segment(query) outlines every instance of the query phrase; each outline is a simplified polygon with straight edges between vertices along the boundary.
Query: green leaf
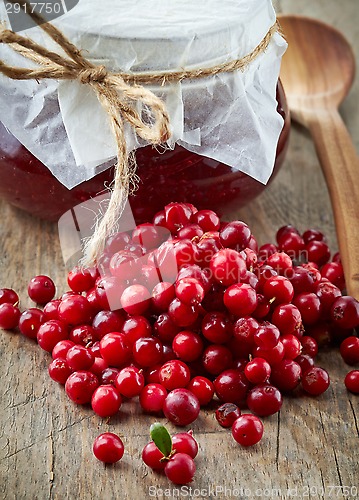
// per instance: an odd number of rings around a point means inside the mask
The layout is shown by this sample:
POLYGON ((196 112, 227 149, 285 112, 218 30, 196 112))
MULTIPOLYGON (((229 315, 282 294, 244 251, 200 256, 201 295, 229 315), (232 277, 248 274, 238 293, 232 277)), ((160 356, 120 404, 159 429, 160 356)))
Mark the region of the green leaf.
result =
POLYGON ((150 434, 153 441, 157 447, 163 454, 165 457, 169 457, 172 451, 172 441, 171 436, 166 428, 160 423, 153 423, 150 428, 150 434))

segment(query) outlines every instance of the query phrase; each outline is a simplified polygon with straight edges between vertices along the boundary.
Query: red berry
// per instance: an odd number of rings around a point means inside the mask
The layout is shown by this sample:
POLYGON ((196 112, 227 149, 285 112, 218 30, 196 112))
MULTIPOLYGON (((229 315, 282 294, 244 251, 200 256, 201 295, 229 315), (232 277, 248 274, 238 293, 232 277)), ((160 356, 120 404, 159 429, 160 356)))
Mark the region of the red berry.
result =
POLYGON ((122 369, 116 377, 115 384, 119 392, 124 396, 128 398, 132 398, 139 395, 144 387, 145 381, 142 371, 137 368, 129 366, 122 369))
POLYGON ((176 434, 172 436, 172 449, 179 453, 184 453, 188 455, 193 459, 197 456, 198 452, 198 445, 197 441, 193 438, 192 431, 188 431, 190 432, 185 432, 176 434))
POLYGON ((224 371, 215 379, 214 384, 215 390, 218 397, 221 401, 230 403, 234 403, 238 405, 242 405, 246 398, 249 387, 249 384, 243 372, 236 369, 229 369, 224 371))
POLYGON ((174 389, 186 387, 190 380, 190 371, 187 365, 181 361, 177 360, 172 360, 165 363, 161 368, 159 374, 160 383, 168 390, 170 391, 174 389))
POLYGON ((57 343, 63 340, 67 340, 69 335, 67 326, 64 322, 56 320, 51 320, 42 324, 39 328, 37 334, 37 341, 41 348, 48 352, 52 352, 57 343))
POLYGON ((267 262, 267 264, 273 268, 277 273, 283 275, 283 276, 287 276, 293 267, 292 261, 290 257, 284 252, 276 252, 268 257, 267 262))
POLYGON ((78 404, 85 404, 90 402, 93 394, 99 384, 97 377, 92 373, 88 371, 79 371, 71 374, 68 378, 65 385, 65 389, 66 393, 70 399, 74 402, 78 404))
POLYGON ((284 357, 287 359, 293 360, 294 359, 301 354, 302 347, 301 344, 300 340, 295 336, 291 334, 288 334, 281 337, 281 341, 284 347, 284 357))
POLYGON ((126 337, 128 344, 132 346, 138 339, 151 336, 152 332, 151 324, 145 317, 141 316, 132 316, 125 321, 121 330, 126 337))
POLYGON ((315 263, 319 265, 317 266, 322 266, 327 263, 330 258, 330 251, 328 245, 323 241, 313 240, 306 244, 305 249, 307 256, 307 261, 315 263))
POLYGON ((249 361, 245 367, 244 371, 245 375, 249 382, 255 384, 266 383, 271 373, 271 368, 268 362, 262 358, 256 357, 251 361, 249 361))
POLYGON ((166 461, 161 461, 164 457, 163 453, 159 450, 153 441, 151 441, 143 448, 142 455, 142 460, 146 465, 154 470, 164 470, 166 465, 166 461))
POLYGON ((330 313, 330 316, 335 325, 341 328, 348 329, 356 328, 359 324, 359 302, 355 298, 348 296, 342 296, 344 297, 339 297, 333 302, 330 313))
POLYGON ((164 343, 172 343, 175 337, 180 330, 180 329, 172 320, 169 315, 164 313, 159 315, 153 326, 154 331, 157 337, 164 343))
POLYGON ((103 418, 109 417, 115 415, 119 410, 122 403, 121 397, 116 389, 111 385, 100 385, 94 392, 92 396, 91 403, 92 408, 94 412, 98 415, 103 418))
POLYGON ((198 317, 198 313, 196 309, 193 305, 186 304, 182 302, 177 298, 171 302, 169 307, 168 312, 170 318, 176 326, 183 327, 188 327, 194 323, 198 317))
POLYGON ((218 231, 220 227, 220 220, 216 213, 211 210, 201 210, 192 215, 191 220, 193 223, 198 224, 205 233, 213 231, 218 231))
POLYGON ((237 442, 243 446, 250 446, 254 445, 260 441, 263 435, 263 425, 260 419, 254 415, 248 414, 244 414, 237 418, 232 427, 232 435, 236 442, 237 442))
POLYGON ((248 407, 251 411, 257 415, 262 417, 271 415, 278 412, 282 405, 283 400, 280 391, 275 387, 269 384, 263 384, 255 387, 249 392, 247 399, 247 403, 248 407))
POLYGON ((259 347, 266 350, 274 348, 278 344, 280 337, 280 332, 278 328, 274 325, 269 322, 263 322, 259 327, 259 328, 254 334, 253 338, 255 343, 259 347))
POLYGON ((227 288, 224 294, 224 303, 228 310, 233 314, 239 317, 247 316, 253 313, 257 306, 257 295, 254 289, 249 285, 241 283, 237 283, 227 288))
POLYGON ((180 426, 184 426, 188 425, 198 418, 200 410, 200 405, 196 396, 188 390, 183 388, 178 388, 169 393, 164 401, 163 410, 165 417, 176 425, 180 426))
POLYGON ((19 328, 21 333, 27 337, 32 339, 36 339, 38 330, 40 326, 45 320, 45 316, 43 312, 39 309, 35 308, 31 308, 24 311, 21 315, 19 321, 19 328))
POLYGON ((305 243, 306 244, 307 244, 312 241, 321 241, 325 240, 325 237, 323 233, 317 230, 313 229, 308 229, 310 230, 306 230, 303 234, 303 239, 305 243))
POLYGON ((163 356, 163 346, 161 342, 155 338, 151 337, 145 337, 137 340, 133 346, 133 356, 134 360, 139 366, 144 367, 150 367, 162 362, 163 356))
POLYGON ((212 401, 214 393, 214 386, 212 382, 208 378, 201 376, 196 376, 191 380, 187 386, 187 389, 191 391, 199 400, 201 406, 206 406, 212 401))
POLYGON ((306 335, 301 338, 302 350, 302 354, 304 355, 308 355, 314 359, 318 352, 318 346, 317 341, 313 338, 309 336, 306 335))
POLYGON ((343 359, 348 365, 354 365, 359 363, 359 338, 351 336, 345 339, 344 339, 340 346, 340 352, 343 359))
POLYGON ((120 371, 119 369, 115 368, 111 368, 107 367, 102 373, 100 377, 99 378, 101 385, 107 385, 112 384, 110 385, 115 385, 115 381, 117 376, 120 371))
POLYGON ((18 295, 14 290, 6 288, 1 288, 0 291, 0 305, 5 304, 7 304, 18 305, 19 301, 19 299, 18 295))
POLYGON ((66 360, 69 366, 73 371, 88 370, 91 368, 94 362, 95 358, 91 352, 83 346, 79 345, 75 345, 69 349, 66 355, 66 360))
POLYGON ((314 396, 317 396, 325 392, 328 388, 330 384, 330 380, 327 371, 322 368, 318 367, 314 367, 304 372, 302 379, 302 386, 305 391, 306 392, 314 396))
POLYGON ((60 340, 54 347, 52 351, 52 357, 53 359, 60 358, 66 358, 66 355, 69 349, 75 345, 71 340, 60 340))
POLYGON ((167 463, 164 470, 167 477, 170 481, 176 484, 183 485, 192 482, 194 475, 196 471, 196 467, 194 462, 192 458, 188 455, 184 453, 176 453, 167 463))
POLYGON ((263 358, 272 366, 280 362, 284 357, 284 347, 281 341, 279 341, 277 345, 271 349, 264 349, 258 346, 254 348, 253 353, 254 356, 263 358))
POLYGON ((73 290, 77 292, 85 292, 89 290, 94 287, 96 278, 96 274, 89 269, 77 267, 74 267, 68 274, 67 280, 69 287, 73 290))
POLYGON ((89 325, 81 325, 72 329, 69 336, 70 340, 77 344, 87 347, 93 345, 96 340, 95 330, 89 325))
POLYGON ((56 290, 55 286, 51 278, 41 275, 39 276, 33 277, 28 286, 28 294, 31 299, 38 304, 45 304, 52 300, 55 296, 56 290))
POLYGON ((59 319, 58 314, 58 309, 61 302, 60 298, 49 302, 44 306, 43 313, 45 314, 46 320, 50 320, 54 319, 57 320, 59 319))
POLYGON ((115 463, 119 461, 123 456, 124 452, 124 446, 122 440, 116 435, 112 433, 107 432, 100 435, 95 439, 93 447, 93 452, 96 458, 101 461, 105 463, 115 463))
POLYGON ((147 289, 147 288, 141 285, 131 285, 124 290, 121 297, 121 303, 123 308, 128 314, 135 315, 141 315, 147 311, 149 307, 150 303, 150 294, 147 289))
POLYGON ((241 250, 247 247, 251 238, 251 232, 248 226, 244 222, 240 221, 232 221, 224 226, 220 231, 220 238, 222 245, 229 248, 233 248, 237 250, 241 250))
POLYGON ((304 324, 307 325, 313 325, 318 322, 320 318, 322 310, 321 309, 321 303, 319 297, 314 293, 301 293, 294 298, 293 303, 299 310, 304 324))
POLYGON ((299 258, 301 255, 305 247, 304 239, 298 234, 294 232, 289 232, 281 237, 278 243, 279 243, 280 250, 288 254, 292 258, 299 258))
POLYGON ((241 411, 238 406, 233 403, 224 403, 216 410, 215 415, 218 422, 222 427, 227 428, 231 427, 237 418, 241 415, 241 411))
POLYGON ((216 344, 220 344, 228 342, 231 338, 233 334, 233 326, 228 316, 223 313, 219 312, 210 312, 203 318, 201 327, 202 333, 205 338, 211 342, 216 344))
POLYGON ((182 303, 190 305, 197 305, 203 300, 204 296, 204 289, 201 283, 197 279, 188 277, 186 278, 182 278, 176 282, 175 291, 177 297, 182 303))
POLYGON ((173 284, 168 282, 160 282, 153 288, 152 293, 152 304, 157 311, 167 311, 170 304, 175 297, 176 293, 175 292, 175 288, 173 284))
POLYGON ((72 371, 64 358, 58 357, 51 362, 48 368, 48 372, 51 379, 58 383, 64 385, 70 375, 71 375, 72 371))
POLYGON ((172 233, 176 233, 180 229, 185 226, 189 223, 192 215, 191 209, 185 205, 187 204, 181 203, 171 203, 166 205, 164 209, 165 213, 166 226, 172 233))
POLYGON ((19 308, 10 303, 2 303, 0 306, 0 328, 4 329, 9 330, 15 329, 18 325, 21 314, 19 308))
POLYGON ((157 383, 150 383, 143 388, 139 398, 140 404, 143 410, 148 413, 152 413, 157 414, 161 412, 164 404, 164 402, 167 396, 167 392, 165 388, 161 384, 157 383))
POLYGON ((239 282, 242 276, 243 277, 246 270, 246 266, 245 261, 237 251, 229 248, 225 248, 218 251, 211 259, 210 264, 210 268, 213 278, 219 283, 225 286, 229 286, 239 282))
POLYGON ((300 338, 303 334, 303 329, 302 320, 300 312, 298 308, 292 304, 283 304, 276 307, 273 312, 272 316, 271 321, 280 331, 282 335, 292 334, 300 338))
POLYGON ((125 335, 118 333, 109 333, 102 338, 100 342, 100 351, 103 358, 109 366, 114 367, 121 367, 129 361, 131 357, 131 351, 126 341, 125 335))
POLYGON ((90 324, 92 320, 93 312, 91 307, 89 303, 86 298, 80 295, 72 295, 63 300, 59 306, 58 313, 59 319, 69 325, 75 326, 83 324, 90 324))
POLYGON ((203 349, 203 342, 201 337, 197 334, 193 332, 189 331, 182 331, 175 336, 172 343, 172 348, 176 356, 183 361, 188 362, 194 361, 200 357, 202 353, 203 349))
POLYGON ((233 358, 232 353, 229 348, 222 345, 213 344, 209 346, 204 350, 202 358, 203 366, 207 372, 213 375, 218 375, 222 372, 227 369, 231 366, 233 362, 233 358))
POLYGON ((282 276, 275 276, 270 278, 264 283, 263 290, 263 294, 267 299, 272 301, 276 305, 283 304, 287 304, 291 302, 293 298, 294 294, 294 289, 290 281, 286 278, 282 276))
POLYGON ((272 369, 271 376, 271 383, 277 387, 280 391, 285 392, 292 391, 299 385, 302 371, 300 365, 296 362, 290 359, 284 359, 279 363, 275 365, 272 369))
POLYGON ((352 370, 346 375, 345 380, 345 385, 348 391, 349 391, 355 394, 359 394, 359 370, 352 370))
POLYGON ((124 319, 120 312, 108 311, 99 311, 93 319, 92 326, 95 334, 98 339, 102 339, 106 334, 114 332, 121 332, 124 325, 124 319))
POLYGON ((341 290, 345 289, 345 280, 343 267, 340 262, 332 262, 324 265, 321 269, 321 273, 322 277, 327 279, 333 284, 341 290))

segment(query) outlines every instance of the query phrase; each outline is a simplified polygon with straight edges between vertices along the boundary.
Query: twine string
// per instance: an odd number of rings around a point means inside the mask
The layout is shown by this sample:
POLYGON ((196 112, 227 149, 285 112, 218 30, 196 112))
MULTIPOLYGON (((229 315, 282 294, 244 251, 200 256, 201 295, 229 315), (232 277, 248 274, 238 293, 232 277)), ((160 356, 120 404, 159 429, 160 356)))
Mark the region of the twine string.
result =
POLYGON ((110 72, 105 66, 93 64, 81 54, 80 50, 66 38, 64 34, 52 24, 44 20, 40 15, 28 8, 27 0, 9 0, 10 2, 19 4, 22 8, 60 48, 67 57, 49 50, 30 39, 3 27, 0 31, 0 43, 7 44, 15 51, 36 64, 36 68, 21 68, 7 65, 0 59, 0 72, 14 80, 48 79, 67 80, 76 80, 85 85, 90 85, 109 118, 117 149, 117 159, 112 192, 107 209, 100 222, 97 222, 93 235, 85 242, 84 257, 82 263, 87 266, 94 264, 103 251, 108 237, 116 231, 118 221, 121 216, 130 193, 130 185, 136 186, 135 164, 133 160, 129 161, 124 132, 124 123, 128 122, 139 137, 155 146, 166 141, 171 136, 169 117, 164 102, 143 85, 148 84, 162 84, 190 79, 203 78, 221 73, 242 70, 260 54, 266 50, 274 33, 280 31, 278 21, 273 25, 252 52, 242 58, 226 62, 212 67, 174 71, 135 74, 110 72), (136 110, 139 102, 148 111, 146 119, 136 110))

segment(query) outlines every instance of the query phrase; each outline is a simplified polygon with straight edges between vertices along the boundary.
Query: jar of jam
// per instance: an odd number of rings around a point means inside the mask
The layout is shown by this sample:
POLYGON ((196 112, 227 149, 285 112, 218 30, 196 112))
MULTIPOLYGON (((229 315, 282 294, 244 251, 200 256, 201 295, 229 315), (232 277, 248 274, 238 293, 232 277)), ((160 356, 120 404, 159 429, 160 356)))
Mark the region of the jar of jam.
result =
MULTIPOLYGON (((198 147, 186 147, 182 137, 163 152, 149 145, 136 148, 137 174, 139 178, 138 189, 131 195, 130 202, 137 223, 148 219, 170 201, 191 202, 199 208, 212 208, 222 215, 229 206, 239 207, 246 204, 265 189, 265 184, 246 174, 247 155, 239 156, 235 166, 220 160, 218 154, 208 154, 208 147, 203 155, 198 147)), ((16 127, 9 126, 5 110, 0 116, 0 166, 2 177, 0 196, 12 204, 36 216, 53 221, 58 220, 62 214, 78 204, 103 192, 113 179, 113 166, 69 189, 51 170, 51 160, 42 161, 41 153, 34 154, 28 150, 38 152, 41 147, 27 148, 16 138, 16 127)), ((218 38, 228 51, 223 33, 235 28, 235 21, 227 21, 233 9, 246 6, 251 12, 252 28, 257 25, 265 32, 275 19, 270 0, 260 0, 262 10, 258 6, 254 8, 247 0, 226 1, 211 0, 207 10, 213 8, 213 18, 208 20, 202 11, 203 19, 199 16, 197 33, 195 22, 184 38, 194 45, 196 38, 212 39, 217 51, 210 60, 218 61, 218 38), (225 10, 228 5, 228 11, 224 19, 219 19, 215 11, 220 8, 225 10)), ((274 149, 275 157, 272 180, 282 164, 288 143, 290 122, 289 113, 283 89, 279 80, 272 101, 276 100, 275 113, 283 119, 283 126, 277 142, 265 147, 274 149)), ((142 52, 145 44, 149 54, 154 40, 152 31, 141 36, 135 33, 131 46, 137 53, 136 63, 131 69, 142 71, 148 68, 148 61, 142 52)), ((86 24, 85 37, 79 38, 82 47, 90 51, 95 50, 94 59, 98 60, 102 48, 93 42, 93 29, 86 24)), ((247 140, 243 135, 243 127, 236 136, 236 123, 232 120, 232 133, 228 144, 220 146, 224 149, 236 147, 240 143, 239 152, 247 140)), ((240 77, 244 82, 243 88, 250 98, 244 97, 234 90, 236 99, 257 100, 251 93, 250 81, 245 69, 240 77)), ((266 52, 260 55, 261 61, 252 61, 256 66, 254 72, 264 72, 254 86, 265 77, 271 62, 265 62, 266 52)), ((258 36, 241 35, 244 45, 240 54, 247 54, 256 44, 252 39, 258 40, 258 36)), ((167 38, 161 50, 181 46, 183 40, 176 42, 176 30, 181 30, 180 22, 171 35, 171 44, 167 38)), ((125 29, 118 37, 119 52, 126 45, 129 35, 125 29)), ((162 40, 169 35, 163 25, 165 17, 163 13, 157 27, 162 40)), ((183 27, 189 22, 185 14, 185 5, 179 11, 172 14, 174 18, 183 17, 183 27)), ((73 35, 74 25, 65 15, 63 28, 73 35)), ((257 131, 253 131, 253 124, 248 123, 248 134, 253 144, 253 134, 258 136, 258 144, 261 139, 257 131)), ((261 122, 261 116, 254 113, 255 108, 260 110, 262 103, 253 106, 253 123, 261 122)), ((119 16, 129 9, 130 1, 121 0, 123 9, 119 11, 119 16)), ((160 59, 149 69, 158 70, 164 66, 164 61, 160 59)), ((99 7, 91 0, 87 8, 92 7, 94 16, 99 7)), ((185 49, 180 47, 174 51, 176 57, 188 48, 184 43, 185 49)), ((206 77, 203 83, 198 79, 196 85, 210 86, 206 77)), ((202 120, 211 120, 201 108, 202 120)), ((208 67, 208 62, 196 61, 197 66, 203 64, 208 67)), ((269 89, 265 89, 256 95, 269 93, 269 89)), ((72 14, 78 20, 82 12, 76 13, 72 14)), ((231 87, 233 83, 226 81, 225 86, 231 87)), ((104 4, 109 8, 110 2, 105 0, 104 4)), ((5 85, 10 86, 14 82, 8 81, 5 85)), ((212 107, 216 107, 215 96, 212 107)), ((197 106, 202 106, 198 98, 197 106)), ((102 39, 96 34, 97 41, 102 39)), ((193 53, 189 59, 193 62, 193 53)), ((81 26, 76 29, 81 33, 81 26)), ((189 6, 194 4, 185 1, 189 6)), ((111 59, 111 67, 115 64, 111 59)))

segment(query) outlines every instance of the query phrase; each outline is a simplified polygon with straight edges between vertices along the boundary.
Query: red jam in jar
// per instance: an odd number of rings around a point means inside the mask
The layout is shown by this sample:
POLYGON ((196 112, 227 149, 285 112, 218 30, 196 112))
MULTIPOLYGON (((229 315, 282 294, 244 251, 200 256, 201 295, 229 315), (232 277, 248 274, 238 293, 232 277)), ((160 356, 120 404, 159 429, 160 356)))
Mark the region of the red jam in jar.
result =
MULTIPOLYGON (((222 214, 231 206, 239 207, 244 205, 262 192, 266 186, 243 173, 215 160, 191 152, 178 145, 174 149, 160 153, 150 146, 138 149, 136 153, 137 170, 140 180, 138 189, 131 197, 131 208, 138 223, 149 219, 156 212, 171 201, 192 202, 200 209, 209 207, 222 214)), ((113 180, 113 167, 70 190, 61 184, 50 171, 7 131, 0 122, 0 169, 1 173, 0 196, 12 204, 38 217, 56 222, 63 213, 84 201, 99 194, 113 180)), ((277 89, 277 110, 284 119, 284 125, 278 142, 274 169, 271 179, 275 176, 283 162, 288 143, 290 124, 289 113, 283 89, 279 81, 277 89)))

